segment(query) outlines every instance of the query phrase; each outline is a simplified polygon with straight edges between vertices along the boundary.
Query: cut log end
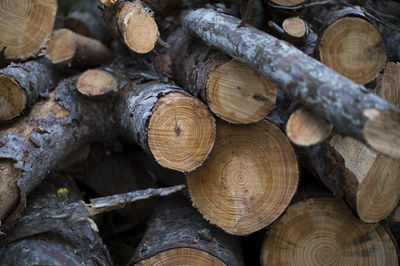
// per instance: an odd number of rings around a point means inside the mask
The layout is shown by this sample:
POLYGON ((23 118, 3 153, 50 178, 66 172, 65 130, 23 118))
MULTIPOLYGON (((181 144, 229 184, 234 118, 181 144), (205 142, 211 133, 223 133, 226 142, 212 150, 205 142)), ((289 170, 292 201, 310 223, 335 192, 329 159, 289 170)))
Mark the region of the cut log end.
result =
POLYGON ((0 74, 0 121, 7 121, 12 119, 20 115, 25 108, 27 101, 27 96, 25 91, 20 86, 17 81, 13 78, 9 76, 0 74))
POLYGON ((0 167, 1 171, 0 180, 0 200, 1 204, 0 213, 0 222, 8 215, 8 211, 14 207, 17 203, 19 199, 19 193, 18 188, 16 182, 20 175, 20 171, 14 168, 12 160, 0 159, 0 167))
POLYGON ((272 2, 279 5, 284 6, 294 6, 302 4, 306 2, 308 0, 271 0, 271 2, 272 2))
POLYGON ((106 71, 100 70, 88 70, 81 74, 77 81, 76 86, 78 91, 82 94, 88 96, 98 96, 107 94, 111 92, 115 92, 117 90, 118 82, 116 78, 110 73, 106 71))
POLYGON ((286 132, 288 137, 291 141, 297 145, 304 146, 309 146, 317 144, 327 139, 330 135, 333 129, 333 125, 324 119, 314 114, 305 108, 302 107, 297 110, 290 116, 286 126, 286 132))
POLYGON ((374 26, 364 19, 356 17, 346 17, 338 20, 331 25, 324 31, 319 44, 319 53, 321 62, 330 67, 339 73, 360 84, 366 84, 375 78, 383 67, 387 58, 385 44, 383 39, 379 32, 374 26))
POLYGON ((400 147, 400 112, 390 110, 386 111, 380 111, 376 109, 365 109, 364 115, 369 118, 366 123, 363 130, 364 137, 368 145, 369 145, 375 150, 395 159, 400 159, 400 149, 397 147, 400 147))
POLYGON ((306 25, 304 21, 301 18, 297 17, 291 17, 286 19, 285 19, 282 24, 282 26, 285 32, 290 36, 298 38, 304 37, 306 33, 306 25))
POLYGON ((276 88, 274 84, 244 64, 234 60, 223 64, 210 74, 206 87, 206 92, 207 102, 212 112, 221 118, 231 123, 251 123, 260 121, 263 118, 272 110, 276 99, 276 88))
POLYGON ((117 21, 119 30, 121 34, 126 45, 133 51, 137 53, 147 53, 154 49, 158 39, 159 35, 158 27, 151 13, 147 12, 142 5, 137 2, 125 2, 123 6, 118 15, 117 21))
POLYGON ((274 125, 270 122, 264 120, 255 124, 247 125, 231 125, 219 120, 217 124, 217 136, 214 148, 206 162, 197 170, 186 175, 187 184, 193 203, 206 219, 229 233, 237 235, 247 235, 263 228, 277 219, 289 204, 297 188, 299 172, 296 155, 285 135, 274 125))
POLYGON ((135 264, 139 266, 154 265, 166 265, 164 266, 173 265, 222 265, 220 266, 226 265, 222 261, 210 254, 204 251, 192 248, 175 248, 160 253, 148 259, 139 262, 135 264))
POLYGON ((46 51, 46 56, 52 63, 57 64, 62 64, 66 65, 71 62, 75 54, 77 46, 77 35, 73 32, 67 29, 61 29, 54 32, 51 37, 47 46, 46 51))
POLYGON ((55 0, 44 1, 34 0, 30 1, 22 0, 6 0, 0 2, 0 30, 1 34, 0 45, 0 51, 5 48, 4 55, 6 59, 25 59, 34 55, 44 46, 52 30, 56 16, 57 6, 57 1, 55 0))
POLYGON ((388 62, 384 69, 384 73, 380 75, 379 84, 376 94, 380 96, 389 102, 398 107, 400 107, 400 86, 397 84, 400 84, 400 63, 388 62))
POLYGON ((344 203, 333 198, 312 198, 292 205, 278 223, 272 226, 268 232, 262 248, 261 261, 263 265, 357 265, 398 265, 398 259, 396 247, 386 230, 379 224, 366 224, 357 219, 351 212, 344 203))
POLYGON ((215 121, 208 109, 202 102, 192 97, 179 93, 170 93, 165 96, 160 98, 153 109, 153 114, 151 117, 148 128, 148 140, 150 149, 157 162, 164 167, 184 172, 193 170, 201 165, 207 157, 213 146, 215 138, 215 121))

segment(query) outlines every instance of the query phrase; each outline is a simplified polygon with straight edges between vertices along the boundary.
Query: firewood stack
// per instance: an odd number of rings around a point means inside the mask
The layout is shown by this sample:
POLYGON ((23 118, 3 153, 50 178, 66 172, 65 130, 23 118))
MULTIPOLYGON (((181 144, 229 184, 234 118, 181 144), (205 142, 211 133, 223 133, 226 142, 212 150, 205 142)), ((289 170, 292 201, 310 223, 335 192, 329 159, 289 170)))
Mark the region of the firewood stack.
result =
POLYGON ((395 1, 215 0, 86 0, 50 1, 0 0, 0 191, 0 265, 262 265, 399 265, 400 217, 400 4, 395 1))

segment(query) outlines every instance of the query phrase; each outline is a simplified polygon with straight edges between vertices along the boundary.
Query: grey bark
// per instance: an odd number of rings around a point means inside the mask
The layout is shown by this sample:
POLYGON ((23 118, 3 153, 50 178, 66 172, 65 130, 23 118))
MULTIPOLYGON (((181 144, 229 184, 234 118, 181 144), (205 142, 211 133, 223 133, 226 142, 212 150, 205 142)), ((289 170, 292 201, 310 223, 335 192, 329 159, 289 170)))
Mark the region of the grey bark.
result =
POLYGON ((397 128, 400 124, 400 111, 395 107, 373 93, 369 93, 366 88, 347 79, 316 60, 306 55, 291 45, 254 28, 245 26, 238 27, 240 20, 236 18, 207 9, 199 9, 189 13, 184 19, 184 27, 190 33, 203 40, 209 45, 217 48, 242 62, 247 64, 272 81, 288 94, 294 97, 311 110, 326 118, 335 125, 336 129, 343 134, 350 136, 366 144, 363 132, 364 125, 368 122, 368 118, 364 114, 365 109, 373 109, 383 112, 391 113, 398 120, 393 122, 397 128))
POLYGON ((141 261, 152 257, 161 252, 176 248, 191 248, 200 250, 208 253, 219 259, 228 265, 243 265, 241 250, 238 240, 219 229, 211 225, 201 217, 201 215, 192 207, 188 201, 180 197, 171 197, 162 201, 156 209, 153 216, 148 225, 148 228, 129 265, 132 265, 141 261))
MULTIPOLYGON (((5 240, 0 250, 0 265, 113 265, 108 252, 99 235, 94 222, 87 217, 83 217, 76 223, 57 223, 57 216, 52 222, 45 220, 49 217, 42 216, 43 211, 48 213, 55 212, 68 206, 68 202, 73 201, 80 200, 81 196, 77 188, 71 179, 56 177, 52 177, 45 181, 43 185, 32 193, 28 199, 28 206, 21 220, 14 231, 7 232, 5 239, 0 238, 0 240, 5 240), (64 198, 57 196, 57 189, 64 188, 68 189, 68 195, 64 198), (38 226, 30 227, 28 221, 38 226), (20 230, 25 231, 26 234, 20 234, 20 230), (40 231, 35 230, 39 227, 44 230, 40 231), (43 225, 52 225, 47 228, 43 225), (46 223, 41 223, 42 218, 46 223), (34 230, 28 232, 29 228, 34 230)), ((79 216, 78 212, 72 215, 79 216)))

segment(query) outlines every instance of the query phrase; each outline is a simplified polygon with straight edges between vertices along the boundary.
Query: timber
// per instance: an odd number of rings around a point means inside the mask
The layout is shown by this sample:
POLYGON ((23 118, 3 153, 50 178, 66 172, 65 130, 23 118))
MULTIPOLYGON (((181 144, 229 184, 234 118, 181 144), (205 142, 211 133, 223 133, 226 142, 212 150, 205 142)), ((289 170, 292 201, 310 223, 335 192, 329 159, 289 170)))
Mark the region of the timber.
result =
MULTIPOLYGON (((274 105, 276 96, 276 89, 274 84, 246 65, 216 51, 211 51, 202 44, 188 38, 182 29, 178 28, 170 34, 166 40, 170 44, 172 48, 165 51, 171 62, 170 74, 183 88, 187 88, 192 95, 199 97, 206 103, 214 114, 228 122, 233 123, 245 124, 257 122, 267 115, 272 109, 274 105)), ((159 69, 165 66, 165 60, 160 60, 154 66, 159 69)))
POLYGON ((241 23, 239 19, 208 9, 199 9, 189 13, 184 19, 184 27, 190 33, 203 40, 209 45, 217 48, 242 62, 247 64, 269 79, 290 95, 294 97, 312 111, 318 113, 332 123, 339 132, 354 138, 368 145, 377 151, 395 158, 400 158, 400 149, 394 148, 400 145, 400 110, 372 93, 367 92, 366 88, 347 79, 315 60, 306 55, 291 45, 249 26, 236 27, 241 23))
POLYGON ((131 1, 122 1, 118 2, 114 1, 105 1, 106 8, 104 14, 104 18, 110 29, 113 34, 119 37, 124 44, 131 50, 139 54, 147 53, 154 49, 155 46, 159 37, 158 27, 152 13, 145 10, 142 1, 138 0, 131 1))
POLYGON ((208 155, 213 145, 215 136, 215 122, 205 105, 198 100, 188 95, 178 87, 169 83, 161 82, 162 78, 151 72, 132 67, 128 68, 129 63, 117 62, 109 68, 119 69, 125 79, 121 79, 119 84, 120 92, 113 97, 99 101, 93 101, 79 94, 75 88, 77 76, 62 81, 48 99, 39 101, 32 109, 29 115, 3 129, 0 136, 0 200, 2 204, 0 210, 0 220, 7 218, 12 225, 23 209, 26 195, 42 181, 44 177, 70 154, 86 143, 108 139, 114 136, 122 136, 127 140, 138 144, 158 161, 162 165, 181 171, 189 171, 201 165, 208 155))
POLYGON ((380 74, 379 79, 378 85, 375 89, 374 92, 381 97, 396 106, 400 106, 400 88, 398 84, 400 84, 400 63, 387 62, 385 66, 382 74, 380 74))
POLYGON ((305 199, 293 204, 276 224, 272 225, 270 229, 266 234, 261 253, 261 265, 286 265, 290 264, 303 265, 398 265, 397 246, 384 227, 379 224, 370 224, 364 223, 356 218, 343 202, 332 197, 316 197, 305 199))
POLYGON ((215 146, 209 157, 202 166, 195 171, 186 174, 186 181, 191 199, 194 205, 204 216, 208 220, 230 234, 239 235, 247 235, 259 230, 274 222, 283 212, 289 204, 297 189, 299 174, 299 170, 295 152, 283 132, 269 121, 263 120, 257 123, 248 125, 231 125, 219 120, 217 124, 217 133, 215 146))
MULTIPOLYGON (((300 5, 308 1, 306 0, 269 0, 271 2, 278 5, 282 6, 289 7, 300 5)), ((269 1, 267 0, 265 0, 265 1, 269 1)))
POLYGON ((23 60, 36 55, 45 45, 53 29, 57 11, 57 1, 55 0, 44 1, 38 0, 27 1, 23 0, 4 0, 0 2, 0 33, 1 37, 0 42, 0 51, 4 51, 4 58, 9 59, 19 59, 23 60))
POLYGON ((105 63, 112 61, 113 55, 111 51, 103 44, 100 41, 77 34, 67 29, 61 29, 54 32, 53 33, 46 49, 46 57, 54 63, 68 66, 74 68, 84 68, 97 67, 105 63))
POLYGON ((153 216, 148 225, 148 228, 129 265, 233 265, 235 266, 244 265, 239 241, 202 219, 201 215, 186 201, 182 198, 178 197, 170 197, 160 203, 156 209, 153 216))
POLYGON ((40 60, 32 61, 21 64, 15 64, 13 63, 0 71, 0 121, 7 121, 15 118, 22 114, 24 111, 35 103, 41 94, 45 94, 50 90, 55 87, 60 78, 63 77, 62 71, 45 60, 41 59, 40 60))
MULTIPOLYGON (((113 265, 107 249, 101 239, 96 225, 93 220, 88 217, 83 217, 79 223, 57 223, 57 217, 53 219, 53 226, 44 226, 50 224, 45 220, 53 218, 39 214, 45 210, 49 213, 54 212, 67 207, 69 201, 75 201, 83 199, 78 189, 71 179, 63 176, 54 175, 47 180, 43 182, 42 186, 32 192, 28 199, 27 207, 25 212, 15 229, 7 232, 6 240, 0 249, 0 264, 5 265, 57 265, 61 264, 82 265, 113 265), (30 223, 36 226, 31 228, 30 223), (62 191, 66 193, 59 193, 62 191), (88 242, 90 238, 90 245, 88 242)), ((78 216, 78 211, 74 214, 78 216)))

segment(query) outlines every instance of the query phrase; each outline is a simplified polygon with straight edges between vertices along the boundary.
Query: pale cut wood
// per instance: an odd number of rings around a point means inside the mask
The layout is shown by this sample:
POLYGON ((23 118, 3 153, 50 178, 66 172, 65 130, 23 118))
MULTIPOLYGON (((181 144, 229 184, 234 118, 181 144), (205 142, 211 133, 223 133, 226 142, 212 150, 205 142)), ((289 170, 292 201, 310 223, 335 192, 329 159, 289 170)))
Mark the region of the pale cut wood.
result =
POLYGON ((373 25, 363 18, 355 17, 345 17, 337 20, 324 31, 321 37, 318 47, 319 55, 321 62, 332 68, 339 73, 360 84, 365 84, 376 78, 387 60, 385 44, 384 40, 379 32, 373 25))
POLYGON ((89 96, 98 96, 107 94, 112 92, 116 92, 118 90, 117 85, 118 87, 118 82, 116 78, 110 73, 106 71, 102 70, 88 70, 81 74, 78 79, 76 86, 78 91, 84 95, 89 96))
POLYGON ((103 44, 100 41, 77 34, 67 29, 61 29, 54 32, 53 33, 46 49, 46 57, 55 64, 66 65, 73 68, 85 68, 96 67, 111 61, 113 58, 112 52, 103 44))
POLYGON ((340 133, 354 138, 368 145, 377 151, 394 158, 400 158, 400 110, 373 93, 369 93, 365 87, 353 82, 312 58, 306 55, 288 43, 277 39, 267 34, 249 26, 240 26, 240 19, 209 9, 198 9, 189 13, 184 20, 184 28, 190 33, 242 62, 247 64, 272 81, 280 88, 310 109, 330 121, 340 133))
POLYGON ((370 224, 364 223, 356 218, 342 201, 332 198, 321 197, 307 199, 296 203, 289 207, 287 211, 277 223, 272 226, 266 235, 261 252, 261 265, 267 265, 373 265, 399 265, 397 247, 384 227, 379 224, 370 224))
POLYGON ((268 121, 263 120, 255 124, 245 125, 231 125, 219 120, 217 124, 217 134, 215 146, 209 157, 201 167, 193 172, 186 174, 186 180, 190 195, 194 205, 203 215, 208 220, 230 234, 239 235, 247 235, 263 228, 275 221, 288 206, 297 188, 299 173, 296 155, 287 138, 275 125, 268 121))
POLYGON ((286 126, 286 132, 289 139, 294 143, 301 146, 309 146, 317 144, 326 140, 330 135, 333 129, 333 125, 324 119, 316 115, 305 108, 301 107, 293 113, 290 116, 286 126))
POLYGON ((293 37, 297 38, 301 38, 305 36, 306 32, 306 25, 304 21, 301 18, 297 17, 292 17, 285 19, 282 24, 282 27, 287 34, 293 37))
POLYGON ((400 63, 388 62, 385 67, 383 73, 379 77, 379 82, 377 87, 374 92, 383 98, 391 103, 396 106, 400 106, 400 63))
MULTIPOLYGON (((270 2, 283 6, 287 6, 287 7, 299 5, 304 3, 308 1, 309 0, 270 0, 270 2)), ((264 0, 266 1, 268 0, 264 0)))
POLYGON ((0 33, 1 37, 0 42, 0 51, 4 49, 4 57, 7 59, 24 59, 36 55, 45 44, 51 33, 54 25, 57 9, 57 0, 51 0, 46 1, 38 0, 32 0, 28 1, 24 0, 2 0, 0 3, 0 33))

